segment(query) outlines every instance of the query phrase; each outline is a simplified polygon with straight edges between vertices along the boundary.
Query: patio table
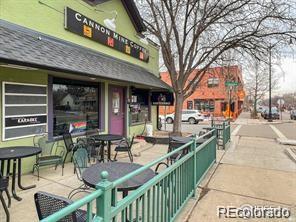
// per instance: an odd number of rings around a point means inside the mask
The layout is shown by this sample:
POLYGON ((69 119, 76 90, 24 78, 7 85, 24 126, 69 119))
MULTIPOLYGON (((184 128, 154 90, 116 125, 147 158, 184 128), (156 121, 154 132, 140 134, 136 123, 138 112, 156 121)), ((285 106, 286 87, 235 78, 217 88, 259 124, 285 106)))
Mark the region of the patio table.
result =
POLYGON ((175 137, 171 137, 171 141, 180 143, 184 143, 185 144, 191 141, 192 139, 191 135, 190 137, 185 137, 173 136, 175 137))
POLYGON ((123 136, 119 135, 111 134, 101 134, 92 136, 95 140, 95 141, 99 141, 102 142, 101 155, 101 159, 104 163, 104 149, 107 142, 107 160, 110 161, 111 161, 111 142, 114 141, 119 141, 123 139, 123 136))
MULTIPOLYGON (((172 137, 172 141, 175 142, 181 143, 185 144, 191 141, 192 139, 192 137, 172 137)), ((196 144, 199 145, 207 141, 209 139, 207 138, 203 138, 197 137, 196 140, 196 144)))
POLYGON ((11 159, 13 162, 12 183, 12 189, 11 187, 13 197, 17 200, 20 201, 23 199, 18 196, 17 197, 15 186, 16 175, 17 175, 18 183, 18 187, 23 190, 31 189, 32 188, 36 187, 36 185, 34 185, 26 187, 22 186, 21 181, 21 162, 22 158, 24 158, 36 155, 40 153, 41 153, 41 148, 37 147, 29 146, 13 146, 15 147, 10 147, 0 148, 0 153, 1 169, 2 175, 4 172, 4 161, 7 161, 6 174, 9 175, 10 173, 10 163, 11 159))
MULTIPOLYGON (((93 188, 95 188, 97 184, 101 181, 101 174, 103 171, 107 171, 109 175, 108 180, 112 182, 138 169, 144 166, 134 163, 120 162, 109 162, 105 163, 98 163, 91 166, 85 170, 82 174, 82 178, 85 184, 93 188)), ((119 191, 123 192, 123 197, 126 197, 128 195, 128 191, 137 189, 138 188, 151 179, 156 175, 154 171, 150 168, 119 185, 117 188, 119 191)))

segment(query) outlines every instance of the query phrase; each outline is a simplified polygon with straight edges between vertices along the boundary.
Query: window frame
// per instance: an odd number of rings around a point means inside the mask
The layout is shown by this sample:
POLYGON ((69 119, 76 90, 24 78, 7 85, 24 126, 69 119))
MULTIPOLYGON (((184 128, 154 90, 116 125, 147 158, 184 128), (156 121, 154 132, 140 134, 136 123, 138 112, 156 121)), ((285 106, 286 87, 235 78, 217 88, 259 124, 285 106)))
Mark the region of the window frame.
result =
POLYGON ((6 138, 6 129, 13 129, 30 127, 35 126, 45 126, 45 131, 48 131, 48 86, 44 84, 35 84, 29 83, 15 82, 3 81, 2 84, 2 141, 9 141, 11 140, 27 138, 35 136, 37 134, 29 134, 27 135, 14 137, 6 138), (31 124, 22 126, 18 126, 6 127, 6 118, 19 117, 28 117, 30 116, 46 116, 46 121, 45 123, 37 124, 31 124), (41 104, 35 103, 37 104, 6 104, 6 97, 7 95, 20 96, 42 96, 46 97, 46 102, 45 104, 41 104), (45 107, 45 113, 34 114, 12 115, 6 115, 6 107, 21 107, 24 106, 28 106, 28 107, 32 106, 37 107, 35 106, 45 107), (45 94, 25 93, 5 93, 6 85, 17 85, 24 86, 41 87, 45 88, 45 94))
POLYGON ((207 84, 208 88, 212 88, 217 87, 219 86, 220 80, 218 77, 210 77, 209 79, 208 77, 207 84))
MULTIPOLYGON (((101 123, 100 113, 101 109, 101 87, 102 87, 100 82, 92 82, 76 80, 71 79, 67 79, 55 77, 53 77, 52 84, 51 83, 52 93, 52 105, 51 109, 52 113, 52 119, 54 119, 54 103, 53 88, 55 84, 64 85, 68 85, 84 87, 92 87, 96 88, 97 92, 97 97, 98 105, 97 110, 98 116, 97 114, 98 122, 97 129, 102 130, 100 129, 101 123)), ((53 138, 57 139, 62 137, 62 135, 54 135, 54 132, 55 124, 53 120, 52 125, 52 132, 50 132, 53 136, 53 138)), ((78 136, 85 135, 87 134, 87 130, 84 132, 72 133, 70 134, 74 137, 78 136)))
POLYGON ((190 110, 194 110, 194 105, 192 100, 188 100, 187 103, 187 109, 190 110))
POLYGON ((194 102, 194 108, 200 112, 204 112, 202 111, 209 112, 215 112, 215 100, 213 99, 195 99, 194 102), (211 105, 213 105, 212 107, 211 109, 211 105))
POLYGON ((131 88, 130 91, 130 103, 128 113, 129 111, 129 118, 130 126, 134 126, 144 124, 145 122, 145 120, 136 122, 132 122, 132 117, 131 106, 133 105, 140 104, 140 106, 142 105, 139 101, 138 103, 138 98, 137 94, 141 94, 138 92, 143 92, 147 93, 147 105, 143 105, 148 107, 148 118, 146 122, 150 123, 151 121, 151 95, 150 90, 145 89, 141 89, 135 88, 134 91, 131 88), (136 96, 137 98, 137 102, 132 102, 132 97, 133 97, 136 96))

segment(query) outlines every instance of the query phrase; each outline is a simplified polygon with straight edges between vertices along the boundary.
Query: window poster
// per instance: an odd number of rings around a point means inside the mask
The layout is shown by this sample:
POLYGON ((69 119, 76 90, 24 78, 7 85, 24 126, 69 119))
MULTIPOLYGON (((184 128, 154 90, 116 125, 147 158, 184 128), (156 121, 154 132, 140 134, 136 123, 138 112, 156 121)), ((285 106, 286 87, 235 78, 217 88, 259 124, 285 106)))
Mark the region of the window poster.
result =
POLYGON ((112 109, 114 114, 118 114, 119 113, 120 105, 120 96, 119 92, 113 92, 112 97, 112 109))

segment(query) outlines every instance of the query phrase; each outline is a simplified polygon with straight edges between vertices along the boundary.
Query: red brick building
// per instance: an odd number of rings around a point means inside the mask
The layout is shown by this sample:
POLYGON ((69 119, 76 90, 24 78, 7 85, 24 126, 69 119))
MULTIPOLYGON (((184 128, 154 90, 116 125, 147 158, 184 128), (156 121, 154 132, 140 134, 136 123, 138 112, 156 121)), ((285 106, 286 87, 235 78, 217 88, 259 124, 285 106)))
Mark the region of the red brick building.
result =
MULTIPOLYGON (((231 118, 236 118, 241 111, 245 94, 243 86, 242 71, 239 66, 228 66, 226 67, 220 67, 210 68, 203 76, 196 90, 190 97, 185 100, 183 105, 183 109, 195 109, 199 110, 204 113, 211 114, 218 117, 229 117, 229 109, 231 118), (238 86, 227 87, 224 82, 238 82, 238 86), (230 101, 231 105, 229 107, 229 101, 230 101)), ((160 107, 159 113, 162 115, 174 112, 174 106, 169 106, 167 107, 160 107)), ((170 75, 166 72, 162 72, 161 75, 162 80, 171 85, 170 75)), ((193 79, 194 75, 193 73, 189 78, 189 81, 193 79)))

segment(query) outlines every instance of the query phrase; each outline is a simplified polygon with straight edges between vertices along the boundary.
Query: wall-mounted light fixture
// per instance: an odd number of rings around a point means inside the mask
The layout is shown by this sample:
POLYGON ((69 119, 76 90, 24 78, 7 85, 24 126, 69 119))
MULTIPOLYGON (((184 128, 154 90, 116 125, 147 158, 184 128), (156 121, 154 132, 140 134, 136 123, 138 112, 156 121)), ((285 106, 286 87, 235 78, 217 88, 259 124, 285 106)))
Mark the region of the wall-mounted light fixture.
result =
POLYGON ((84 0, 85 2, 92 6, 96 6, 96 5, 106 2, 111 0, 84 0))
POLYGON ((146 45, 149 45, 149 43, 148 39, 145 35, 141 33, 137 33, 135 36, 139 38, 140 42, 146 45))
POLYGON ((107 28, 111 29, 112 31, 116 31, 116 23, 117 15, 118 15, 117 11, 113 10, 114 11, 107 11, 99 9, 95 9, 95 11, 111 14, 115 15, 111 18, 112 19, 108 18, 104 20, 104 24, 105 24, 107 28))
POLYGON ((143 37, 145 38, 140 38, 140 42, 141 42, 146 45, 150 45, 149 44, 147 37, 143 37))

